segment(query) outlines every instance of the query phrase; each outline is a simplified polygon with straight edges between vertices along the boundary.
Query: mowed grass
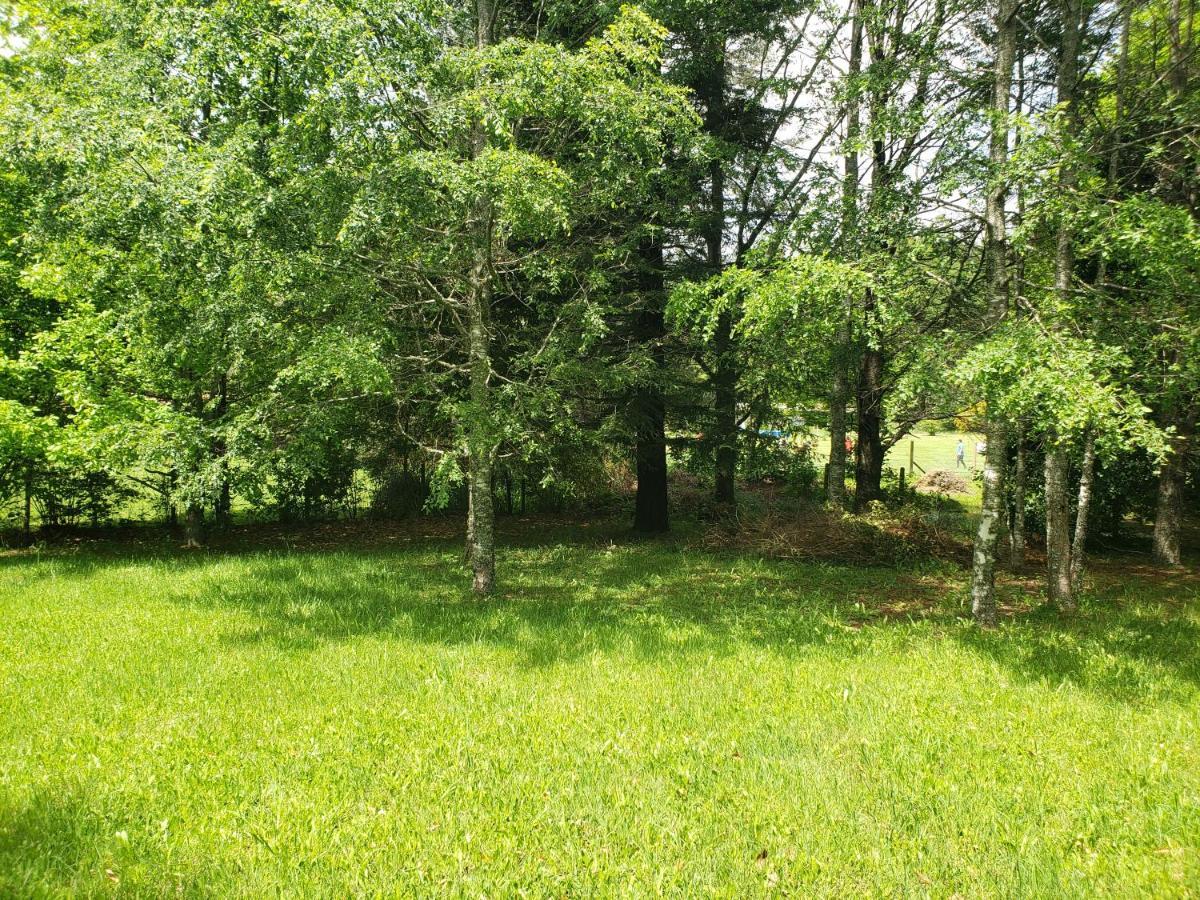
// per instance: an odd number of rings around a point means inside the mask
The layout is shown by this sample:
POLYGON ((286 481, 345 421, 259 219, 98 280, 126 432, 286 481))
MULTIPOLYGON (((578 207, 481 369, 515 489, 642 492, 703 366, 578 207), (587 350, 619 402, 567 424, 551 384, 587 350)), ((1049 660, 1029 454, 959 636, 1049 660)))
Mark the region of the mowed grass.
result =
MULTIPOLYGON (((419 538, 355 549, 179 555, 163 545, 0 559, 0 896, 760 896, 1195 896, 1200 887, 1200 628, 1197 574, 1097 575, 1097 587, 1073 622, 1036 609, 981 635, 959 617, 965 574, 954 568, 848 568, 706 554, 679 544, 619 543, 552 532, 519 540, 503 551, 503 595, 486 603, 465 596, 457 543, 419 538)), ((1004 600, 1022 609, 1018 586, 1009 585, 1004 600)))
MULTIPOLYGON (((985 440, 982 434, 959 432, 940 432, 931 434, 924 430, 918 429, 892 446, 885 457, 885 466, 898 471, 902 467, 909 471, 910 448, 917 467, 917 477, 921 476, 921 469, 927 472, 938 470, 958 471, 966 475, 983 466, 985 458, 976 454, 975 450, 977 442, 985 440), (957 442, 961 439, 964 444, 966 470, 956 465, 957 442)), ((829 456, 828 435, 824 430, 813 429, 813 459, 820 465, 824 465, 829 456)))

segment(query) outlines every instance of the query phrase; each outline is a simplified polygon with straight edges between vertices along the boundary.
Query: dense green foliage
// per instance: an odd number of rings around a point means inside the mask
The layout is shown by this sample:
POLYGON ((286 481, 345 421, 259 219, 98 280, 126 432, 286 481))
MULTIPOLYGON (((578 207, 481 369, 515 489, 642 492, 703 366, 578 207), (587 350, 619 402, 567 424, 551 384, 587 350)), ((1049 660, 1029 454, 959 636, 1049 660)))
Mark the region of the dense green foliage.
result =
POLYGON ((490 590, 494 507, 581 505, 637 482, 636 528, 666 531, 671 466, 712 478, 716 517, 735 512, 738 480, 812 479, 809 461, 780 459, 814 426, 828 429, 826 498, 840 507, 849 446, 856 511, 889 494, 888 453, 922 422, 976 416, 993 441, 980 550, 989 561, 1000 528, 1023 554, 1025 507, 1049 510, 1047 540, 1058 549, 1074 514, 1080 569, 1093 494, 1121 512, 1154 510, 1159 560, 1178 563, 1183 500, 1194 477, 1200 345, 1195 13, 1158 0, 1126 5, 857 1, 842 9, 800 0, 604 4, 503 2, 123 3, 7 3, 0 60, 0 483, 14 525, 103 524, 136 507, 185 524, 189 544, 202 544, 204 520, 226 527, 237 509, 265 518, 331 517, 366 507, 386 516, 465 507, 477 590, 490 590), (1004 477, 1044 457, 1047 480, 1004 477))

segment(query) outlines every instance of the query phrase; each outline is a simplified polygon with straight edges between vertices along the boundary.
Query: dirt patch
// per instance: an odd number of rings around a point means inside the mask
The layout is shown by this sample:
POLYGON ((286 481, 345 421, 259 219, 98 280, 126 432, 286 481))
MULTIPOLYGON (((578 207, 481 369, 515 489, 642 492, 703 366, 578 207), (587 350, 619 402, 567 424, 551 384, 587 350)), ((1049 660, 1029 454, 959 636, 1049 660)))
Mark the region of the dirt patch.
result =
POLYGON ((968 493, 970 489, 970 484, 964 476, 947 470, 934 470, 924 475, 914 483, 915 488, 922 491, 940 493, 968 493))
POLYGON ((705 549, 756 553, 771 558, 822 561, 869 565, 894 565, 918 558, 935 558, 966 565, 970 559, 970 549, 960 537, 919 516, 880 510, 864 516, 845 516, 818 508, 810 508, 797 513, 770 512, 738 523, 732 528, 713 527, 704 532, 699 542, 705 549))

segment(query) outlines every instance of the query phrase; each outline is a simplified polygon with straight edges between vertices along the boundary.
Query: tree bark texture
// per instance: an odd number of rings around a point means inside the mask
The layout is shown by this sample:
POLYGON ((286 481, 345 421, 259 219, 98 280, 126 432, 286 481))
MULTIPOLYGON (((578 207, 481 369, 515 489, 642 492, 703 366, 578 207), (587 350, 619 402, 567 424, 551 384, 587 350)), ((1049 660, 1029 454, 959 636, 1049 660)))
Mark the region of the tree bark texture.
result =
MULTIPOLYGON (((845 509, 846 441, 846 410, 850 397, 849 367, 851 363, 852 313, 848 300, 841 321, 836 329, 832 354, 832 372, 830 392, 830 446, 826 488, 829 505, 836 509, 845 509)), ((846 126, 846 147, 843 157, 841 252, 848 260, 853 253, 857 227, 860 169, 857 145, 861 132, 861 104, 856 90, 847 101, 846 126)), ((860 4, 855 1, 852 14, 851 39, 847 77, 852 80, 860 76, 862 64, 863 26, 860 4)))
POLYGON ((868 346, 862 354, 857 395, 858 438, 855 446, 856 462, 855 509, 862 510, 870 501, 882 498, 883 439, 882 435, 884 390, 882 385, 884 361, 882 351, 868 346))
MULTIPOLYGON (((713 340, 714 361, 713 365, 715 469, 714 498, 718 505, 731 508, 736 502, 737 432, 736 388, 738 377, 731 315, 724 313, 719 317, 713 340)), ((709 275, 718 275, 724 266, 725 200, 725 173, 722 159, 714 158, 709 167, 709 213, 704 234, 709 275)), ((710 70, 703 84, 704 128, 709 135, 720 136, 726 127, 726 49, 723 42, 711 50, 709 57, 710 70)))
POLYGON ((1071 565, 1070 569, 1073 591, 1077 593, 1081 587, 1085 558, 1085 548, 1088 534, 1090 510, 1093 493, 1096 457, 1096 435, 1090 431, 1085 441, 1076 511, 1076 521, 1071 550, 1071 565))
MULTIPOLYGON (((1006 206, 1007 188, 999 176, 1007 163, 1009 132, 1008 117, 1016 42, 1016 9, 1014 0, 998 0, 995 16, 997 39, 993 71, 992 122, 989 149, 989 159, 993 180, 986 197, 986 251, 989 275, 988 325, 995 327, 1008 313, 1010 276, 1007 258, 1006 206)), ((997 619, 994 579, 997 543, 1001 524, 1008 448, 1005 422, 988 410, 987 447, 983 475, 982 508, 974 544, 971 591, 973 616, 978 624, 985 627, 995 626, 997 619)))
POLYGON ((1011 486, 1012 504, 1012 522, 1010 530, 1010 566, 1015 571, 1021 570, 1025 564, 1026 538, 1026 498, 1028 487, 1027 464, 1027 454, 1023 427, 1015 437, 1014 468, 1011 486))
POLYGON ((1190 414, 1179 419, 1176 424, 1176 431, 1170 443, 1170 453, 1160 469, 1153 539, 1153 554, 1155 561, 1163 565, 1176 566, 1181 564, 1181 531, 1183 515, 1188 455, 1192 449, 1197 415, 1194 408, 1190 414))
POLYGON ((1068 486, 1068 459, 1065 449, 1050 441, 1046 447, 1045 462, 1046 541, 1047 555, 1047 584, 1049 600, 1062 611, 1071 612, 1076 608, 1071 579, 1071 558, 1068 486))
MULTIPOLYGON (((491 298, 491 203, 481 196, 474 204, 471 227, 472 257, 468 281, 468 345, 471 421, 467 423, 469 515, 469 561, 472 572, 472 591, 479 596, 491 595, 495 583, 495 516, 492 478, 495 454, 495 439, 491 425, 491 382, 492 368, 489 317, 491 298)), ((476 0, 476 47, 482 49, 492 44, 495 12, 494 0, 476 0)), ((486 135, 481 123, 476 123, 471 130, 471 157, 478 157, 486 148, 486 135)))

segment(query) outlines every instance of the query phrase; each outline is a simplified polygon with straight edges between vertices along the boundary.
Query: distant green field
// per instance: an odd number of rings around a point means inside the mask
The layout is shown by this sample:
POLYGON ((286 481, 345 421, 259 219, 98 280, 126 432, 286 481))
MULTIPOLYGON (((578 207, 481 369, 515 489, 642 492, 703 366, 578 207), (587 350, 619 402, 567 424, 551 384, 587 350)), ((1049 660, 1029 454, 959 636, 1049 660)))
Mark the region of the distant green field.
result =
MULTIPOLYGON (((918 466, 917 473, 919 478, 921 471, 945 470, 956 471, 956 444, 960 438, 964 441, 966 470, 958 467, 958 471, 973 471, 985 461, 975 453, 976 443, 983 440, 983 435, 972 433, 948 432, 931 435, 924 431, 918 431, 900 441, 886 455, 885 465, 897 471, 902 467, 909 470, 910 448, 911 443, 912 457, 918 466)), ((828 460, 828 432, 814 430, 814 455, 821 466, 828 460)))
MULTIPOLYGON (((1200 603, 1195 571, 1170 578, 1101 575, 1075 621, 1030 611, 987 634, 961 619, 965 571, 929 560, 910 568, 774 562, 698 551, 684 542, 634 543, 594 523, 510 536, 502 553, 503 594, 488 603, 466 598, 459 543, 421 535, 346 534, 339 550, 183 554, 157 543, 0 557, 0 897, 678 896, 1190 897, 1200 883, 1200 603)), ((1019 585, 1002 586, 1004 608, 1027 609, 1019 585)))

